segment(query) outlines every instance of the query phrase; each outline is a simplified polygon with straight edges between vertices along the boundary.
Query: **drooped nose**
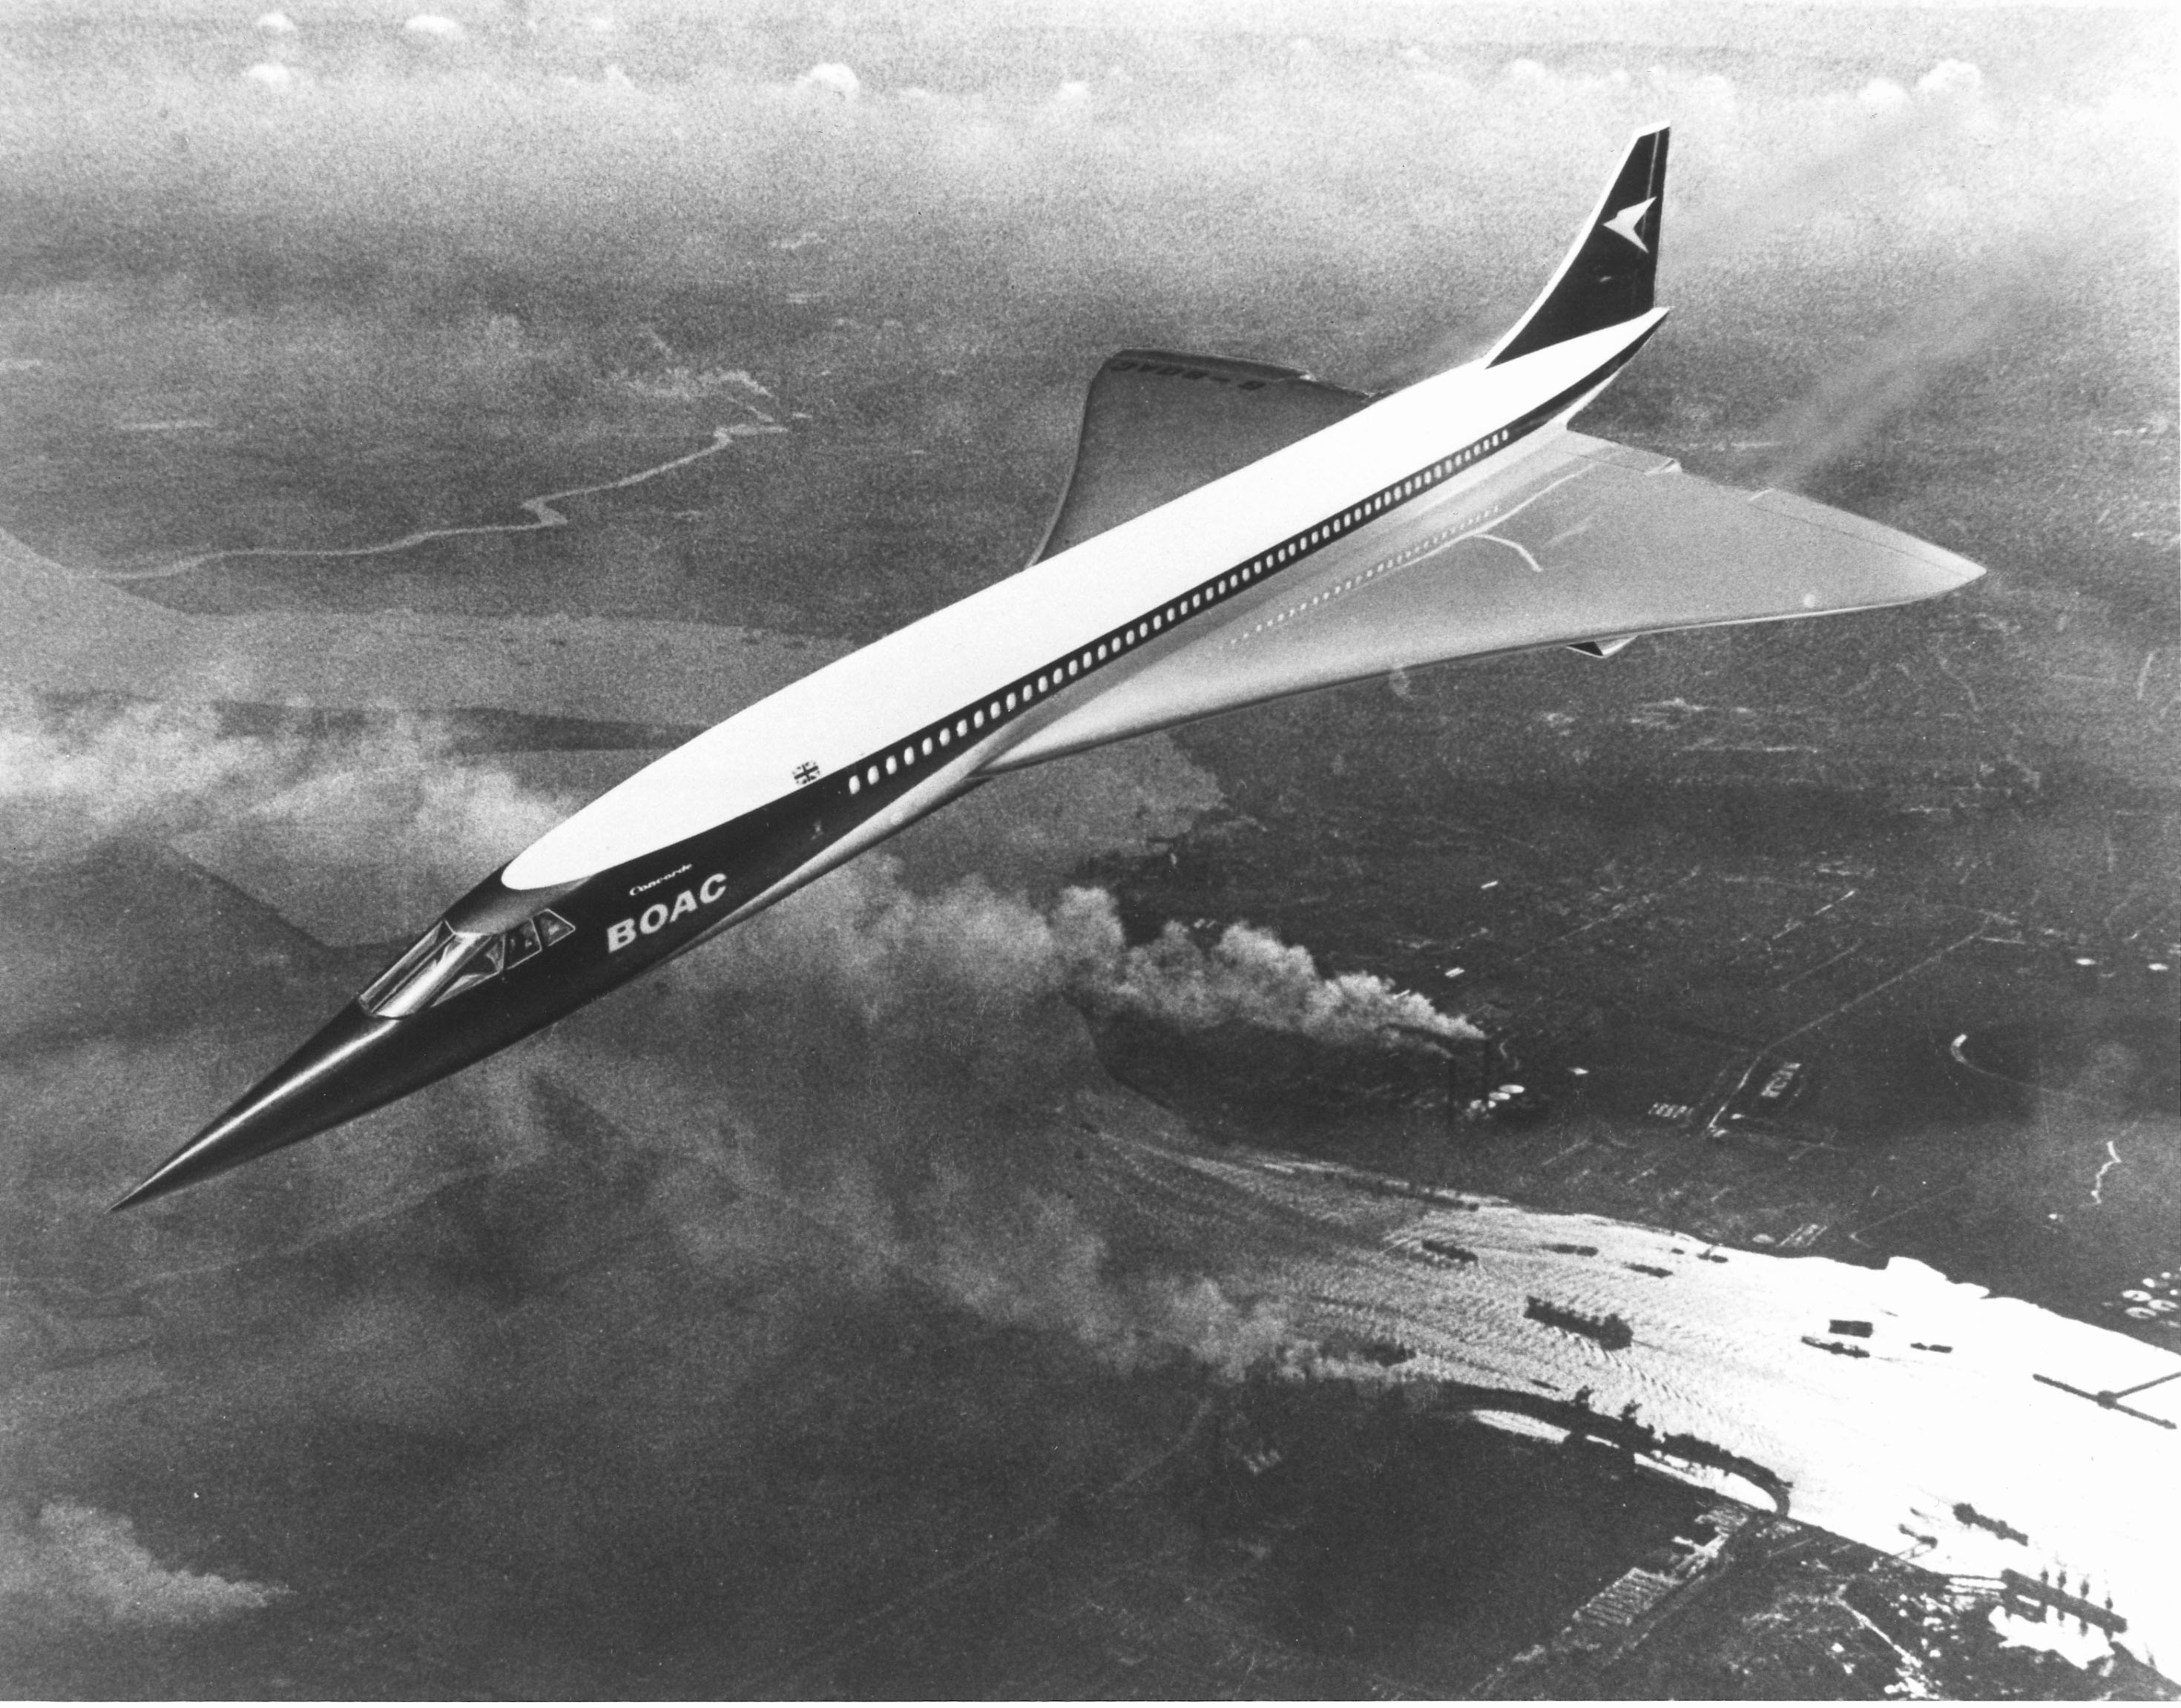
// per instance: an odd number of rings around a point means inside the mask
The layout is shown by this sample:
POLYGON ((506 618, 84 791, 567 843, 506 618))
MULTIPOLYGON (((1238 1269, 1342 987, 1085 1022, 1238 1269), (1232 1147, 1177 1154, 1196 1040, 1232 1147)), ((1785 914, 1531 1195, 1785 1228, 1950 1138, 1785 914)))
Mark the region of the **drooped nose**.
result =
POLYGON ((413 1088, 394 1052, 378 1047, 396 1029, 397 1021, 371 1016, 352 1003, 312 1040, 109 1208, 117 1210, 167 1194, 342 1123, 413 1088))

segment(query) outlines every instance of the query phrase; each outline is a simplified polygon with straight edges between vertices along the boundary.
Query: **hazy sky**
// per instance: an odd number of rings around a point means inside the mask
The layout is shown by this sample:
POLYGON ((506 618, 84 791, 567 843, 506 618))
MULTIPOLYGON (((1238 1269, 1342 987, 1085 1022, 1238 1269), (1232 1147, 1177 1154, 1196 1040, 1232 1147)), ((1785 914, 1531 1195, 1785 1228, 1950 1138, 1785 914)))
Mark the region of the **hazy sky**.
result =
POLYGON ((859 13, 837 28, 824 13, 599 5, 440 10, 454 36, 417 31, 398 7, 289 7, 289 30, 253 26, 251 8, 191 7, 132 22, 100 8, 17 29, 5 60, 6 259, 19 277, 183 279, 224 312, 294 306, 444 320, 490 295, 550 286, 500 363, 549 362, 597 296, 748 289, 800 239, 810 289, 886 284, 919 306, 932 295, 987 335, 1140 296, 1168 317, 1266 311, 1291 285, 1311 308, 1350 300, 1331 354, 1389 364, 1428 306, 1449 335, 1480 335, 1558 251, 1576 205, 1633 127, 1673 121, 1676 208, 1661 290, 1694 313, 1754 276, 1789 294, 1855 288, 1877 267, 1905 300, 1991 273, 2044 272, 2084 251, 2130 272, 2165 262, 2172 248, 2170 46, 2159 18, 2139 12, 1809 12, 1793 8, 1338 8, 1315 33, 1159 8, 1157 30, 997 7, 859 13))

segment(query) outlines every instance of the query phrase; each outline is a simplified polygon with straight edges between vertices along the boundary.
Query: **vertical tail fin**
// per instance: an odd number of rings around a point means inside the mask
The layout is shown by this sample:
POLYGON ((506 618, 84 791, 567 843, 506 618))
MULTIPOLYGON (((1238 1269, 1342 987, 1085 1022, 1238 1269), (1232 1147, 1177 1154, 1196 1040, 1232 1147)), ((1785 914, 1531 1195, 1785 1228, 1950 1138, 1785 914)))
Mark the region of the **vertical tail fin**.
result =
POLYGON ((1526 315, 1487 357, 1487 366, 1510 361, 1579 335, 1621 323, 1653 309, 1669 133, 1663 126, 1637 134, 1611 185, 1554 275, 1526 315))

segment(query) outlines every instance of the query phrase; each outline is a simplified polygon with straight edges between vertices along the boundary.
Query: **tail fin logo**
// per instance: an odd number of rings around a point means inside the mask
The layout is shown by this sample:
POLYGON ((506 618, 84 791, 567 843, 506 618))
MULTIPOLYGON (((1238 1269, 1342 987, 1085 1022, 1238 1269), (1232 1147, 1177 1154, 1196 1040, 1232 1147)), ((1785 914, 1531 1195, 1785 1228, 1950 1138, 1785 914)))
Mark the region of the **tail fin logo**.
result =
POLYGON ((1637 134, 1602 196, 1595 201, 1560 267, 1525 317, 1487 358, 1488 366, 1513 361, 1574 338, 1623 324, 1654 311, 1655 276, 1663 218, 1668 132, 1663 126, 1637 134))
POLYGON ((1656 202, 1657 197, 1646 198, 1621 209, 1603 225, 1603 229, 1626 240, 1644 253, 1649 254, 1649 248, 1637 231, 1637 228, 1656 202))

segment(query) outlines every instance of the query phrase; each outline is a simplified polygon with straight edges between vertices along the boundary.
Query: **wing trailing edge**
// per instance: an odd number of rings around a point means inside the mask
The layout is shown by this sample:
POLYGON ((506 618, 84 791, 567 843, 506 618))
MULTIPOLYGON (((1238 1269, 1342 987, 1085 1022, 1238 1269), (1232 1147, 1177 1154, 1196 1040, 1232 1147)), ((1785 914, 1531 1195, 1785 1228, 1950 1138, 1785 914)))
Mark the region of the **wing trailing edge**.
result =
POLYGON ((1978 565, 1898 531, 1782 491, 1739 492, 1684 473, 1674 460, 1571 432, 1498 480, 1452 493, 1414 516, 1356 537, 1301 580, 1272 583, 1240 602, 1221 628, 1152 658, 1100 697, 1057 719, 995 760, 993 769, 1009 769, 1250 704, 1432 664, 1557 646, 1611 653, 1634 635, 1789 619, 1911 603, 1945 592, 1983 574, 1978 565))

